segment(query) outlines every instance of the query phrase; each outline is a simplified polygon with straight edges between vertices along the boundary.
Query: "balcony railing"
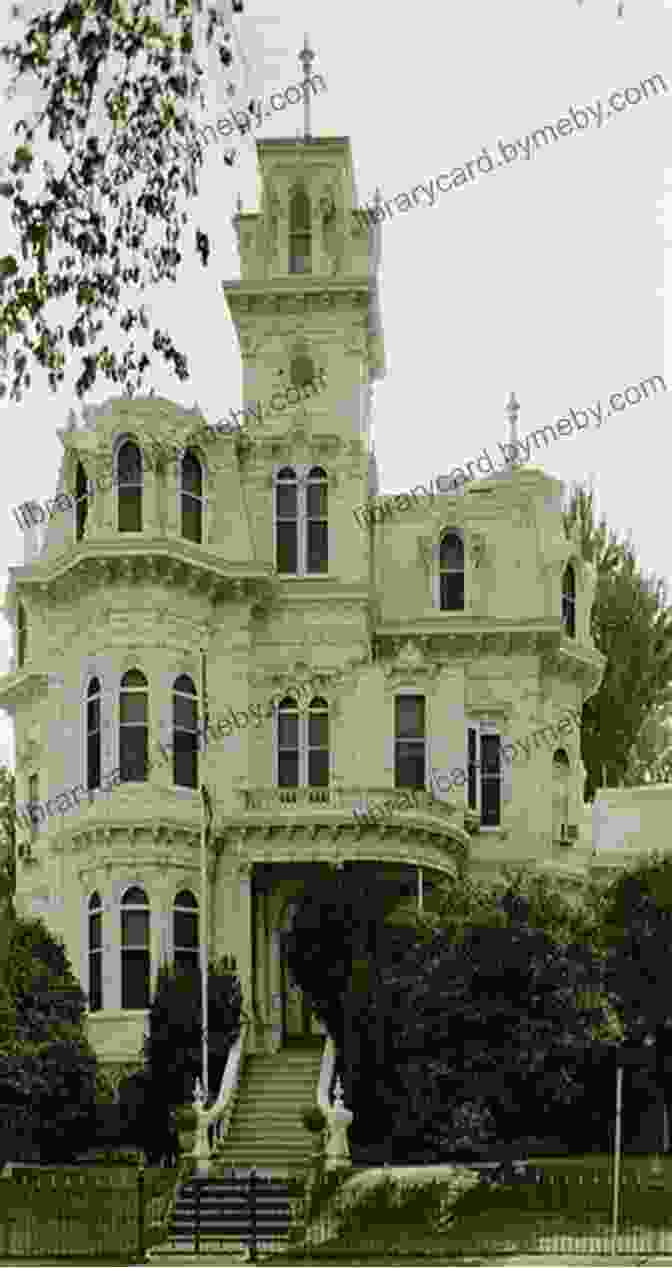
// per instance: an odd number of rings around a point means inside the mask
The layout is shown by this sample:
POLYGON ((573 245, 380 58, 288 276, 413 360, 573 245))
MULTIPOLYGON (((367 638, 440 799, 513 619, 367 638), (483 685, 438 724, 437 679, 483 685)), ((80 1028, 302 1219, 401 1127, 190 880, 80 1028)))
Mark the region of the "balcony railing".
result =
POLYGON ((382 819, 397 815, 407 818, 421 814, 452 821, 452 826, 462 826, 465 814, 465 805, 436 799, 430 791, 379 787, 353 787, 332 786, 328 787, 256 787, 238 790, 237 794, 241 800, 245 812, 290 813, 295 814, 299 811, 329 811, 352 815, 354 811, 361 815, 368 811, 383 812, 382 819), (405 791, 415 800, 415 807, 397 808, 393 805, 385 806, 384 802, 393 803, 400 799, 405 791))

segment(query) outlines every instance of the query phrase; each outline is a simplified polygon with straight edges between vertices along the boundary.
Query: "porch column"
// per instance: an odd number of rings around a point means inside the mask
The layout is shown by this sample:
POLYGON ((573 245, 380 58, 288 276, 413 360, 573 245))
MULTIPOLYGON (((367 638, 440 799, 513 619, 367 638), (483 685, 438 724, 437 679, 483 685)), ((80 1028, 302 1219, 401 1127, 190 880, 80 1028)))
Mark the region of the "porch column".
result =
POLYGON ((282 1044, 282 984, 280 930, 276 927, 272 931, 270 939, 270 962, 269 969, 271 1002, 272 1041, 273 1051, 278 1051, 282 1044))
MULTIPOLYGON (((228 880, 228 894, 230 901, 226 906, 226 951, 235 956, 241 986, 243 1010, 253 1019, 252 1007, 253 1003, 252 922, 252 874, 253 864, 243 859, 232 865, 228 880)), ((255 1028, 253 1023, 248 1034, 249 1050, 255 1052, 255 1028)), ((222 886, 221 897, 225 897, 222 886)))
POLYGON ((256 894, 256 959, 255 972, 257 1013, 263 1035, 264 1051, 270 1051, 268 1044, 269 1009, 267 973, 268 947, 267 921, 266 917, 267 907, 267 894, 263 891, 256 894))

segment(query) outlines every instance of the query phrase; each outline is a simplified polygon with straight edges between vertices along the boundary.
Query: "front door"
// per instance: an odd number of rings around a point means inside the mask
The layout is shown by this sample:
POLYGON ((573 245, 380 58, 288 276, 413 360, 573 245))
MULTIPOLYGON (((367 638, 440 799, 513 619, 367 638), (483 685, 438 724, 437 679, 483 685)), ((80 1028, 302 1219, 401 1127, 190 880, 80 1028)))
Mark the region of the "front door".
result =
MULTIPOLYGON (((321 1029, 302 990, 295 981, 286 959, 283 945, 281 952, 282 1027, 283 1031, 283 1043, 289 1040, 320 1036, 321 1029)), ((292 901, 287 908, 284 924, 284 929, 289 929, 298 903, 292 901)))
POLYGON ((283 995, 283 1040, 303 1038, 308 1037, 311 1033, 312 1014, 304 993, 294 980, 288 965, 285 960, 283 967, 282 991, 283 995))

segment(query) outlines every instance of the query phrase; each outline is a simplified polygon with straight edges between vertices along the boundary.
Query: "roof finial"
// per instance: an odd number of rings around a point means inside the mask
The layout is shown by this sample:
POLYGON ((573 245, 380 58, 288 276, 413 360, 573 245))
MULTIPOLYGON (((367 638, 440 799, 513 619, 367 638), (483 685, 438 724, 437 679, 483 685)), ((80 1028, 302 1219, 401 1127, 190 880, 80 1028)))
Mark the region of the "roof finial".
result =
POLYGON ((311 138, 310 103, 310 90, 311 86, 310 71, 311 64, 316 54, 310 49, 308 33, 305 33, 304 46, 298 55, 304 74, 303 88, 304 96, 304 140, 308 142, 311 138))
POLYGON ((512 391, 506 407, 506 411, 509 422, 509 443, 512 447, 514 453, 516 453, 518 448, 518 439, 517 422, 520 405, 517 400, 514 392, 512 391))

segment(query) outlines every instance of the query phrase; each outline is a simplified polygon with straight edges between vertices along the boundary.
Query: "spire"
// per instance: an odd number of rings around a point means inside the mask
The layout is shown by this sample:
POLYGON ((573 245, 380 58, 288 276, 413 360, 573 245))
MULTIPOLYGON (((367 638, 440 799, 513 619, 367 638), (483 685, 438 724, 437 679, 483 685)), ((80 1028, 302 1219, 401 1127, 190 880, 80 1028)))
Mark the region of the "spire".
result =
POLYGON ((506 407, 506 412, 509 422, 509 444, 513 447, 513 451, 516 452, 518 448, 518 437, 517 422, 520 406, 513 391, 512 391, 506 407))
POLYGON ((308 33, 305 33, 304 46, 298 55, 304 74, 303 86, 304 100, 304 140, 309 141, 311 137, 310 102, 310 90, 311 86, 310 75, 311 64, 316 54, 310 49, 308 33))

